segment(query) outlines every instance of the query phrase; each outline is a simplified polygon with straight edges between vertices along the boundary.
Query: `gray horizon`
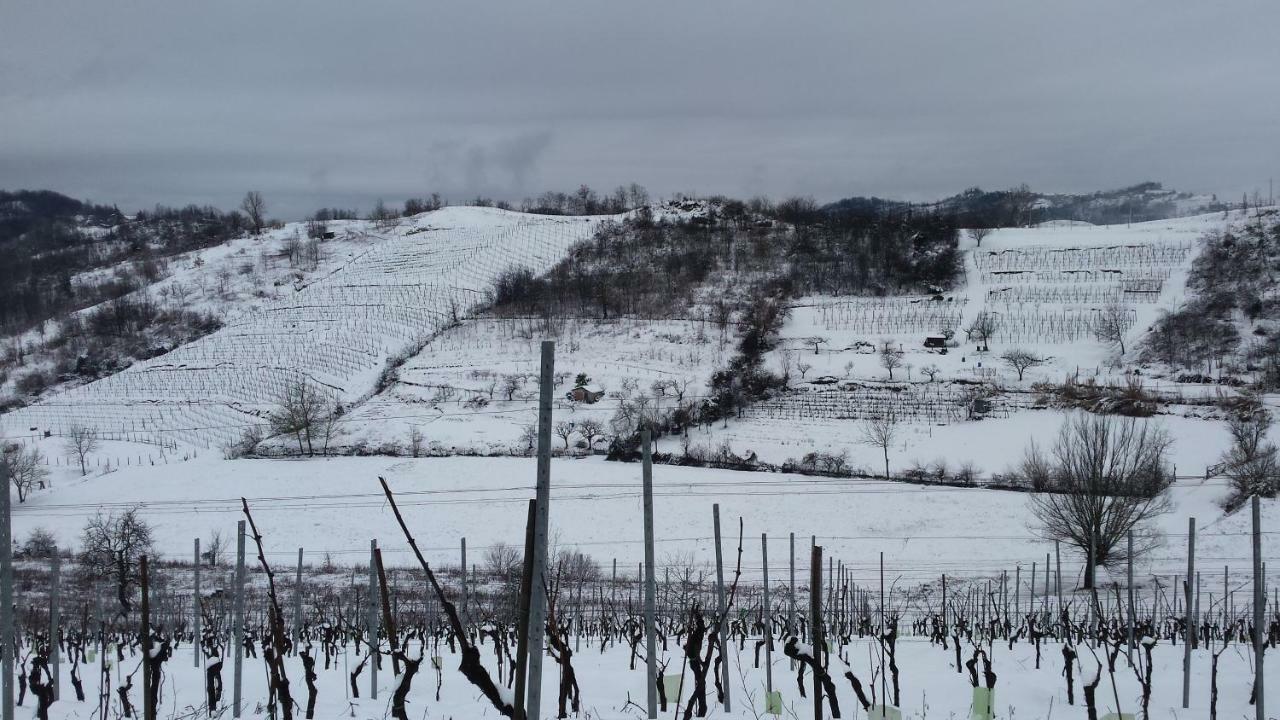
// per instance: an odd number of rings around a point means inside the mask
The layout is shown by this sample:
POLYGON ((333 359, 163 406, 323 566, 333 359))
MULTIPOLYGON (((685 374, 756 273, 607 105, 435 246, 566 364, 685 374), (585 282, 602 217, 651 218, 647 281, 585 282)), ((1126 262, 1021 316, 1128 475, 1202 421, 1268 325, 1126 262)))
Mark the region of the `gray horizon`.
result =
POLYGON ((570 0, 351 4, 322 0, 261 3, 237 0, 201 5, 141 0, 129 3, 20 3, 6 9, 0 49, 0 189, 46 188, 131 211, 156 205, 209 204, 231 210, 248 189, 262 191, 271 216, 295 220, 325 205, 369 209, 378 197, 393 203, 438 192, 456 202, 480 195, 513 201, 586 183, 601 192, 635 181, 653 194, 808 195, 824 202, 861 194, 923 202, 975 186, 996 190, 1025 183, 1042 192, 1077 192, 1117 188, 1145 180, 1231 199, 1256 190, 1264 194, 1280 160, 1280 98, 1266 79, 1280 66, 1280 4, 1263 2, 1194 3, 1084 1, 1067 4, 925 1, 892 4, 728 2, 618 4, 570 0))

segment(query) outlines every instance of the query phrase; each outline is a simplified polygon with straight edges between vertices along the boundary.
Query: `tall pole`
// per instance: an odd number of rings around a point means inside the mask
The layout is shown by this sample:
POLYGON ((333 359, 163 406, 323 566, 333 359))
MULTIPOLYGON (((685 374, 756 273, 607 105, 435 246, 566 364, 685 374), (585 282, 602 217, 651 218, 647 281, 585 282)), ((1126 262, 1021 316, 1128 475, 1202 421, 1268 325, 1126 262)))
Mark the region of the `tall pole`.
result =
POLYGON ((461 595, 461 602, 462 608, 461 619, 464 624, 467 623, 469 615, 469 596, 467 578, 467 561, 466 538, 462 537, 460 543, 461 595))
MULTIPOLYGON (((814 544, 811 549, 810 606, 810 617, 813 658, 816 666, 821 666, 823 659, 822 655, 823 641, 821 588, 822 584, 822 562, 823 548, 814 544)), ((823 698, 823 689, 818 673, 813 671, 814 720, 822 720, 823 716, 822 704, 823 698)))
POLYGON ((657 646, 655 621, 656 585, 655 548, 651 435, 649 429, 641 432, 642 452, 642 476, 643 488, 645 556, 644 571, 644 603, 646 634, 647 709, 649 718, 653 719, 658 717, 656 656, 657 646))
POLYGON ((199 668, 201 661, 201 642, 202 634, 201 625, 202 621, 201 604, 201 593, 200 572, 201 568, 200 551, 200 541, 198 537, 193 542, 194 549, 193 562, 193 599, 192 603, 193 621, 193 667, 199 668))
POLYGON ((1182 707, 1188 710, 1190 695, 1190 671, 1192 646, 1195 642, 1195 631, 1196 621, 1193 615, 1193 583, 1195 576, 1194 562, 1196 523, 1195 517, 1190 517, 1188 528, 1188 548, 1187 573, 1184 584, 1185 600, 1184 608, 1186 619, 1185 623, 1186 635, 1184 642, 1182 707))
POLYGON ((245 553, 245 520, 239 520, 237 526, 237 558, 233 606, 233 615, 232 636, 229 640, 229 651, 233 657, 233 718, 239 718, 241 714, 242 690, 244 615, 245 553))
MULTIPOLYGON (((52 558, 50 602, 49 639, 50 663, 52 670, 54 700, 60 700, 60 661, 61 657, 60 646, 60 551, 55 547, 52 558)), ((3 491, 8 492, 7 486, 3 491)))
POLYGON ((379 629, 378 604, 375 599, 379 592, 376 568, 376 540, 370 540, 370 547, 367 612, 366 623, 368 634, 370 669, 370 699, 377 700, 378 694, 379 629))
POLYGON ((762 611, 763 627, 765 634, 766 672, 766 693, 772 693, 772 672, 771 653, 773 641, 769 578, 767 534, 762 533, 761 539, 763 580, 763 607, 762 611))
POLYGON ((303 582, 302 577, 304 549, 299 546, 298 550, 295 582, 294 613, 294 639, 295 643, 300 643, 303 629, 303 582))
POLYGON ((1261 541, 1260 501, 1258 495, 1254 494, 1251 500, 1252 508, 1252 550, 1254 575, 1253 580, 1253 622, 1254 628, 1253 639, 1255 651, 1255 684, 1254 688, 1256 720, 1266 720, 1264 705, 1264 680, 1263 663, 1266 644, 1266 634, 1264 626, 1265 591, 1264 586, 1261 541))
POLYGON ((537 501, 534 540, 534 557, 528 623, 529 670, 527 680, 527 716, 529 720, 541 720, 540 709, 543 651, 546 620, 545 570, 547 565, 549 524, 552 406, 555 342, 543 341, 541 345, 541 360, 539 394, 536 496, 537 501))
POLYGON ((1062 586, 1060 542, 1055 539, 1055 563, 1056 567, 1055 580, 1055 586, 1057 597, 1058 610, 1060 611, 1063 605, 1062 592, 1062 586))
POLYGON ((717 586, 718 614, 716 631, 719 650, 722 659, 721 671, 724 701, 723 703, 726 714, 731 712, 729 672, 729 654, 725 639, 726 609, 726 598, 724 584, 723 561, 719 504, 713 504, 713 514, 715 543, 717 586))
POLYGON ((3 675, 0 691, 1 720, 14 720, 14 644, 12 543, 10 483, 7 463, 0 462, 0 556, 0 671, 3 675))
POLYGON ((140 614, 141 620, 140 637, 143 654, 141 663, 143 686, 143 720, 155 720, 157 710, 153 704, 152 688, 155 680, 152 676, 152 648, 150 624, 150 613, 148 563, 148 557, 144 555, 140 558, 140 571, 141 603, 140 614))
POLYGON ((1128 649, 1127 656, 1132 658, 1132 651, 1135 647, 1135 631, 1136 620, 1135 593, 1133 575, 1133 532, 1130 528, 1127 534, 1127 582, 1128 604, 1128 649))
MULTIPOLYGON (((530 498, 528 505, 520 594, 518 600, 517 618, 526 618, 529 613, 533 568, 534 529, 536 522, 536 501, 530 498)), ((526 686, 528 666, 529 623, 519 623, 517 630, 517 648, 514 689, 514 697, 515 719, 520 720, 525 717, 526 686)))
POLYGON ((789 571, 790 597, 788 623, 788 632, 793 635, 798 636, 796 625, 796 593, 795 570, 795 535, 793 531, 789 536, 789 571))

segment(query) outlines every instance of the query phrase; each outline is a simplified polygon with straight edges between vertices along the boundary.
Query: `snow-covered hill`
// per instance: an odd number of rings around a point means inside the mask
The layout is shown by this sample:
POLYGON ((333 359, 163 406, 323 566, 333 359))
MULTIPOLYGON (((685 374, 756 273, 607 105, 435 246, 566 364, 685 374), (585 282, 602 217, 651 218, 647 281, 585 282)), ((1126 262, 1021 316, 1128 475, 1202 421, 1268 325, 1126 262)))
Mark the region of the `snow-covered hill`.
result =
MULTIPOLYGON (((6 436, 64 435, 76 423, 92 427, 106 438, 174 447, 186 443, 213 450, 235 441, 247 426, 259 423, 289 385, 305 377, 337 401, 348 404, 371 394, 389 358, 420 346, 484 300, 496 274, 514 264, 540 272, 559 259, 570 245, 590 236, 602 218, 536 216, 486 208, 450 207, 383 227, 364 222, 343 222, 340 232, 347 243, 323 272, 297 278, 290 285, 268 291, 275 298, 236 304, 223 330, 96 382, 55 394, 29 407, 0 416, 0 428, 6 436)), ((234 264, 239 250, 231 246, 213 253, 206 263, 234 264)), ((299 227, 286 227, 281 233, 297 232, 299 227)), ((183 282, 181 277, 168 281, 169 286, 183 282)))

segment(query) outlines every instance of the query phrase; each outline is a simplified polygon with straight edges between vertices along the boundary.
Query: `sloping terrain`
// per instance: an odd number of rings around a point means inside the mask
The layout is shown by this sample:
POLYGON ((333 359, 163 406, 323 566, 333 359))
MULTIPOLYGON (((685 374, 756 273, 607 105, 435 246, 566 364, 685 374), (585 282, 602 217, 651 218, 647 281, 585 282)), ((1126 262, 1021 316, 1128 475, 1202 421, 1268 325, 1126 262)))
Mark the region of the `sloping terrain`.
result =
POLYGON ((72 426, 83 423, 106 437, 173 447, 182 442, 213 450, 234 442, 248 425, 259 424, 289 386, 304 378, 338 403, 349 403, 372 393, 390 358, 420 345, 483 301, 496 275, 514 263, 541 270, 558 260, 569 246, 591 235, 601 218, 543 217, 483 208, 445 208, 381 229, 368 225, 356 230, 372 236, 355 254, 320 277, 307 278, 280 292, 280 299, 245 309, 218 332, 104 379, 53 396, 0 417, 0 426, 6 436, 65 435, 72 426))

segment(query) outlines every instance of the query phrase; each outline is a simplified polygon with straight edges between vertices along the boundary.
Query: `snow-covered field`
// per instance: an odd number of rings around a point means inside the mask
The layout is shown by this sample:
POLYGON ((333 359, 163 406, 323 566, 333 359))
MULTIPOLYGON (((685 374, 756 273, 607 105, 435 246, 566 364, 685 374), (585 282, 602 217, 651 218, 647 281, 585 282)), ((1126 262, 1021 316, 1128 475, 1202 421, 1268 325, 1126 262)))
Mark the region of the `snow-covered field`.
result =
MULTIPOLYGON (((992 669, 997 675, 993 702, 994 718, 1085 718, 1082 685, 1093 680, 1100 666, 1087 647, 1078 645, 1074 706, 1068 705, 1060 644, 1045 644, 1039 669, 1035 669, 1035 649, 1023 640, 1009 649, 998 641, 992 647, 992 669)), ((974 694, 967 671, 956 672, 953 653, 918 637, 898 640, 902 718, 969 718, 974 694)), ((645 718, 645 662, 629 670, 630 647, 623 643, 611 645, 602 654, 595 639, 586 639, 574 655, 584 718, 645 718)), ((409 718, 497 718, 499 713, 457 672, 457 657, 444 642, 429 649, 408 695, 409 718), (439 673, 431 665, 435 652, 442 658, 439 673)), ((352 699, 348 676, 364 654, 350 645, 340 650, 331 669, 318 668, 316 718, 384 718, 390 715, 391 697, 399 682, 386 659, 378 677, 378 700, 369 699, 369 670, 359 676, 360 699, 352 699)), ((1182 646, 1161 642, 1153 650, 1151 718, 1199 718, 1208 716, 1210 650, 1194 651, 1190 709, 1181 709, 1182 646)), ((756 668, 752 643, 730 655, 729 713, 716 703, 715 688, 709 688, 710 717, 771 718, 765 711, 766 680, 764 654, 756 668)), ((190 645, 180 645, 166 664, 160 717, 198 715, 202 706, 204 675, 193 666, 190 645)), ((879 666, 879 647, 871 641, 855 639, 845 647, 847 661, 832 654, 831 669, 843 718, 866 718, 843 674, 850 670, 861 680, 869 697, 872 683, 880 698, 880 680, 873 680, 873 669, 879 666)), ((1220 655, 1218 718, 1252 718, 1253 709, 1247 703, 1252 681, 1249 647, 1237 644, 1220 655)), ((1101 679, 1096 696, 1100 716, 1119 711, 1139 718, 1141 689, 1122 652, 1114 674, 1107 673, 1105 654, 1100 648, 1101 679)), ((781 693, 783 717, 812 718, 812 679, 805 673, 807 699, 798 696, 796 674, 778 648, 772 655, 773 688, 781 693)), ((81 669, 88 702, 76 702, 69 681, 69 665, 63 664, 62 699, 51 706, 50 718, 87 718, 93 713, 99 685, 96 661, 81 669)), ((248 658, 243 665, 244 717, 266 717, 267 676, 261 659, 248 658)), ((542 717, 554 717, 559 675, 554 662, 547 657, 543 674, 542 717)), ((286 662, 293 698, 304 705, 307 696, 300 659, 291 656, 286 662)), ((669 661, 666 676, 682 675, 680 651, 673 639, 659 661, 669 661)), ((231 701, 231 663, 228 659, 222 670, 224 704, 231 701)), ((1280 680, 1280 666, 1266 663, 1266 687, 1280 680)), ((492 642, 481 648, 484 664, 496 673, 492 642)), ((135 679, 131 700, 141 711, 140 680, 135 679)), ((120 686, 121 665, 111 667, 112 689, 120 686)), ((123 675, 133 672, 138 662, 135 656, 123 662, 123 675)), ((685 669, 684 701, 688 699, 689 675, 685 669)), ((677 716, 673 699, 664 717, 677 716)), ((964 647, 963 659, 968 660, 972 648, 964 647)), ((417 657, 416 643, 409 655, 417 657)))
POLYGON ((390 229, 364 228, 381 236, 322 277, 300 280, 277 301, 246 309, 218 332, 102 380, 52 396, 35 405, 0 417, 0 431, 11 437, 49 432, 62 436, 76 423, 91 426, 107 437, 155 444, 183 443, 214 450, 236 440, 246 426, 260 422, 288 385, 304 377, 344 404, 369 396, 388 358, 415 347, 483 301, 497 274, 517 264, 539 273, 553 265, 573 243, 589 237, 602 218, 536 216, 484 208, 452 207, 404 220, 390 229))

